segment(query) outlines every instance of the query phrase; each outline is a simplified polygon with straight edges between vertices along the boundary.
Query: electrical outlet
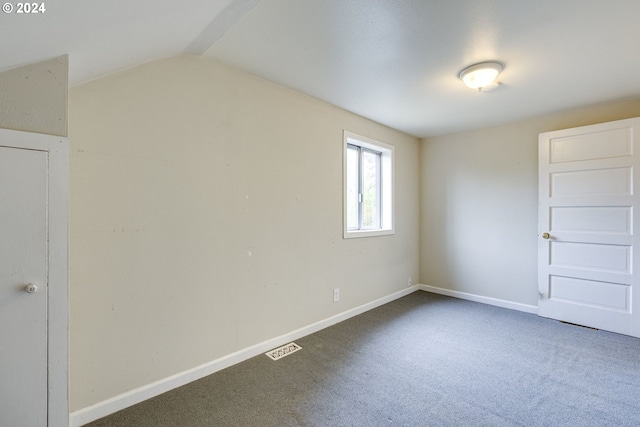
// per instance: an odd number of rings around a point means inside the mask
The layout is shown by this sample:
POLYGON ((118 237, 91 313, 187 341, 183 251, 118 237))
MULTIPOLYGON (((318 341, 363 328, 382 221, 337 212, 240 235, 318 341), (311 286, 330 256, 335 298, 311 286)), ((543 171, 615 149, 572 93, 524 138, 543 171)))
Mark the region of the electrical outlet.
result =
POLYGON ((339 288, 335 288, 333 291, 333 301, 334 303, 339 301, 340 297, 340 290, 339 288))
POLYGON ((408 286, 412 286, 413 285, 413 281, 411 276, 409 276, 408 279, 407 284, 408 286))

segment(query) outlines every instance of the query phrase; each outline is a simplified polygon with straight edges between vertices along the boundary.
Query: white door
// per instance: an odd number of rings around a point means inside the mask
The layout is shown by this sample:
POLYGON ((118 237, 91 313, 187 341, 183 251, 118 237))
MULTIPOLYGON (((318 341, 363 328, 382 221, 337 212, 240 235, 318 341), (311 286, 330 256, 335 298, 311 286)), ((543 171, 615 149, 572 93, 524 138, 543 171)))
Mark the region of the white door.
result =
POLYGON ((638 202, 640 157, 635 154, 635 137, 640 131, 640 118, 539 134, 539 270, 538 274, 539 315, 577 324, 634 336, 640 336, 640 291, 637 284, 638 255, 634 249, 640 249, 634 227, 638 220, 636 211, 640 206, 638 202))
POLYGON ((2 344, 0 348, 0 425, 12 426, 45 426, 47 422, 47 319, 46 315, 47 299, 46 197, 47 178, 46 174, 47 153, 40 151, 0 147, 0 268, 0 335, 2 344))
MULTIPOLYGON (((60 231, 60 190, 52 185, 59 186, 59 165, 49 147, 66 142, 54 137, 1 130, 0 135, 0 426, 34 427, 68 425, 66 386, 66 220, 60 231), (64 294, 63 307, 51 305, 52 300, 57 303, 62 300, 60 293, 64 294), (59 253, 64 240, 64 254, 59 253)), ((62 214, 66 218, 66 205, 62 214)))

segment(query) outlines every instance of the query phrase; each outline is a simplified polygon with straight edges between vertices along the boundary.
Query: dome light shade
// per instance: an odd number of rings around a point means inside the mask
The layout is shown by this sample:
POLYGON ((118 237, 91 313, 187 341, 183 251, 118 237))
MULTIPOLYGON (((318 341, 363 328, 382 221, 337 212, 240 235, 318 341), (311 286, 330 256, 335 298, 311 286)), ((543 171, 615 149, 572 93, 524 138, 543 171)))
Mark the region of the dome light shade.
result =
POLYGON ((495 80, 500 73, 504 70, 504 65, 498 62, 490 61, 492 62, 483 62, 472 65, 462 70, 458 76, 468 87, 482 91, 483 88, 496 85, 495 80))

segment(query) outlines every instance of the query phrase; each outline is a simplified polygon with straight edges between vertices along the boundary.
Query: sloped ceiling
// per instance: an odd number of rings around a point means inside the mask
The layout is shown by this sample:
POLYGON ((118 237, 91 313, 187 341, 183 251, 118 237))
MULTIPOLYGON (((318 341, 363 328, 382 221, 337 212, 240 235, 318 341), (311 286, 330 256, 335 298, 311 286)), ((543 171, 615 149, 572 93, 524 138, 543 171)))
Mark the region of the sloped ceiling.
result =
POLYGON ((637 46, 640 39, 640 0, 277 0, 190 0, 181 2, 164 0, 58 0, 45 3, 46 12, 38 14, 1 13, 0 18, 0 69, 7 68, 68 53, 70 57, 70 80, 72 85, 164 57, 187 53, 217 59, 392 127, 423 137, 495 125, 582 106, 640 96, 640 80, 636 76, 640 61, 637 46), (507 66, 499 78, 501 86, 493 92, 479 93, 465 87, 456 76, 463 67, 485 60, 499 60, 507 66))

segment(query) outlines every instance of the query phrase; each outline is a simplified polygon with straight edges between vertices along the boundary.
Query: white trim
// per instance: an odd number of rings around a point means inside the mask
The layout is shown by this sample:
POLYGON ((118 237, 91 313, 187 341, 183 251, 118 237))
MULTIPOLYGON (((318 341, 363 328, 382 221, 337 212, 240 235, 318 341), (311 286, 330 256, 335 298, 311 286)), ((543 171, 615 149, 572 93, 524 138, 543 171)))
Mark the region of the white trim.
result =
POLYGON ((405 289, 330 317, 294 331, 238 351, 204 364, 130 391, 71 413, 70 422, 70 427, 78 427, 123 409, 209 375, 263 353, 267 351, 318 331, 400 298, 418 290, 418 286, 414 285, 405 289))
POLYGON ((14 130, 0 129, 0 146, 48 152, 47 175, 48 262, 47 335, 48 405, 47 418, 49 427, 67 427, 69 419, 68 388, 68 214, 69 171, 68 138, 14 130))
POLYGON ((418 286, 420 290, 424 291, 462 299, 486 304, 500 307, 534 314, 538 314, 538 307, 535 306, 504 300, 467 293, 443 288, 420 284, 418 286))
POLYGON ((51 146, 49 152, 49 205, 48 209, 49 221, 49 290, 53 286, 57 288, 54 292, 49 291, 48 306, 48 336, 49 348, 48 352, 49 380, 49 426, 68 426, 69 413, 68 380, 69 365, 68 360, 68 309, 69 305, 68 286, 68 206, 69 184, 69 144, 67 138, 56 138, 51 140, 51 146))

